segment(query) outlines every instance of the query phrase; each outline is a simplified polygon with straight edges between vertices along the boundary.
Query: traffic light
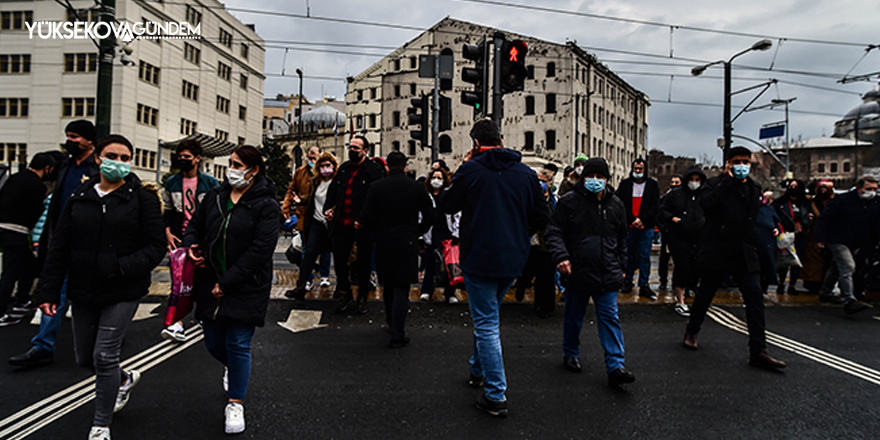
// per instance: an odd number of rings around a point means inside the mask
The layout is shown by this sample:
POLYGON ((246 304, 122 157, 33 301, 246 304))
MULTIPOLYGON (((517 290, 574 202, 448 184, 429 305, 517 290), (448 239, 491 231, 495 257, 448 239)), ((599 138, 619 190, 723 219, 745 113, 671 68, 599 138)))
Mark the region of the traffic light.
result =
POLYGON ((528 75, 528 70, 525 64, 525 58, 528 51, 526 43, 521 40, 515 40, 513 41, 503 41, 501 53, 501 70, 500 85, 502 94, 524 90, 524 82, 528 75))
POLYGON ((428 96, 422 95, 420 97, 410 98, 411 106, 408 110, 408 125, 417 125, 419 129, 410 131, 410 138, 417 140, 421 143, 421 148, 427 148, 429 144, 430 127, 428 122, 430 109, 428 96))
POLYGON ((467 67, 462 69, 461 77, 464 82, 475 84, 473 91, 461 91, 461 103, 474 106, 474 120, 479 120, 486 116, 489 97, 489 71, 490 45, 484 37, 478 44, 464 44, 462 50, 462 56, 466 59, 474 61, 476 65, 472 68, 467 67))
POLYGON ((438 130, 441 132, 446 131, 451 129, 452 123, 452 110, 451 99, 443 95, 439 95, 439 117, 438 123, 439 125, 438 130))

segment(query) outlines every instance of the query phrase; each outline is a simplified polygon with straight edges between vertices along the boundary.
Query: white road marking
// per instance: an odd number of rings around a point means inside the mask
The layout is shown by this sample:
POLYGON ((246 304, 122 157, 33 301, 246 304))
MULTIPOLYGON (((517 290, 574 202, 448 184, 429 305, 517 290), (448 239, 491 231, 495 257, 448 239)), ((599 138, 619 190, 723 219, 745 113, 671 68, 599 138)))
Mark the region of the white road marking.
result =
POLYGON ((152 303, 140 303, 136 312, 132 320, 134 322, 148 319, 153 318, 159 316, 159 313, 155 312, 162 307, 162 304, 152 303))
POLYGON ((302 310, 293 309, 291 310, 287 320, 284 322, 278 322, 278 325, 294 333, 297 333, 309 330, 327 327, 327 324, 320 324, 323 312, 322 311, 302 310))
MULTIPOLYGON (((22 439, 94 399, 95 395, 94 386, 96 376, 92 376, 28 407, 0 421, 0 428, 7 427, 0 432, 0 439, 7 440, 15 440, 22 439)), ((201 328, 192 329, 185 343, 180 344, 169 341, 163 341, 143 351, 121 363, 121 367, 128 370, 135 369, 142 373, 176 355, 202 340, 204 336, 201 328)))
MULTIPOLYGON (((819 363, 880 386, 880 371, 868 367, 848 360, 771 332, 766 332, 767 343, 792 352, 819 363)), ((708 312, 708 316, 720 324, 731 329, 744 334, 748 334, 747 325, 729 312, 716 306, 712 306, 708 312)))
POLYGON ((873 319, 880 321, 880 316, 874 316, 873 319))

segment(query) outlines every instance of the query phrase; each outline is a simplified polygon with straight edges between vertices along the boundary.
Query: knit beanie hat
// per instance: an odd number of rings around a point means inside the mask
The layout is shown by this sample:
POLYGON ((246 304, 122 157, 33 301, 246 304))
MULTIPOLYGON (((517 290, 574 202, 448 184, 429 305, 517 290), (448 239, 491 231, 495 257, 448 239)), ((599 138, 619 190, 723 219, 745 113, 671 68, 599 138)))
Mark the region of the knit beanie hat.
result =
POLYGON ((65 133, 69 132, 73 132, 90 141, 95 144, 96 140, 96 130, 94 125, 91 121, 85 120, 76 120, 71 122, 67 125, 65 129, 65 133))
POLYGON ((607 179, 609 176, 609 170, 607 162, 602 158, 593 158, 586 161, 582 175, 594 174, 598 174, 603 176, 607 179))
POLYGON ((590 159, 584 154, 580 154, 578 155, 577 155, 574 161, 575 165, 576 164, 579 162, 586 162, 590 159))

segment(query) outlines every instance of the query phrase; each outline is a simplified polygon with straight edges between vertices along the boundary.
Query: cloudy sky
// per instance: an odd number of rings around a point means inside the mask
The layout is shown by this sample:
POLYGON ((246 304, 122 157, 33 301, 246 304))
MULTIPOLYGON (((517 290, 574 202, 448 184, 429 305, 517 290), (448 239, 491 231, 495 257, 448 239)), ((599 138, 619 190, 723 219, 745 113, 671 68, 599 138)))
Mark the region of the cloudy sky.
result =
MULTIPOLYGON (((708 69, 701 77, 691 77, 690 68, 705 62, 726 59, 764 37, 774 41, 771 51, 745 53, 734 61, 733 90, 738 90, 774 79, 778 80, 754 105, 768 104, 771 99, 798 98, 790 106, 792 138, 831 135, 834 121, 860 103, 860 95, 877 87, 877 75, 869 82, 838 83, 853 68, 851 75, 880 72, 880 48, 865 52, 869 44, 880 44, 877 28, 880 6, 877 0, 723 0, 641 0, 619 1, 537 0, 260 0, 225 0, 232 13, 246 23, 256 23, 258 33, 267 41, 265 95, 297 92, 296 67, 305 70, 304 95, 315 99, 324 94, 344 98, 346 76, 357 74, 389 52, 447 16, 560 43, 573 39, 650 98, 649 148, 659 148, 671 154, 698 157, 706 153, 720 157, 715 141, 722 133, 723 72, 720 66, 708 69), (599 16, 636 20, 640 22, 603 19, 599 16), (537 10, 532 7, 560 10, 568 13, 537 10), (506 7, 504 3, 525 6, 521 8, 506 7), (265 11, 259 14, 234 8, 265 11), (296 18, 306 14, 307 5, 311 18, 296 18)), ((761 125, 785 119, 781 108, 777 111, 762 110, 745 113, 734 123, 734 133, 756 139, 761 125)), ((734 114, 754 96, 754 92, 734 96, 734 114)))

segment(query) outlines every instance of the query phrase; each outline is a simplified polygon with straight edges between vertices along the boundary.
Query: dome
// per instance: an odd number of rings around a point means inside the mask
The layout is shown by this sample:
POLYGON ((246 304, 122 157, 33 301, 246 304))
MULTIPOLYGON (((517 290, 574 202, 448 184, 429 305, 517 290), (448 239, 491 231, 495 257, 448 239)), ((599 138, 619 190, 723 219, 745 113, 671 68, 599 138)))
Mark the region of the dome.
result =
POLYGON ((312 109, 304 113, 302 117, 304 123, 309 124, 314 124, 318 127, 332 128, 335 124, 339 127, 343 127, 345 123, 345 114, 329 105, 325 104, 312 109))
POLYGON ((846 113, 843 119, 854 119, 857 117, 865 117, 871 115, 875 116, 880 115, 880 102, 873 100, 867 101, 868 95, 865 96, 866 99, 864 103, 846 113))

